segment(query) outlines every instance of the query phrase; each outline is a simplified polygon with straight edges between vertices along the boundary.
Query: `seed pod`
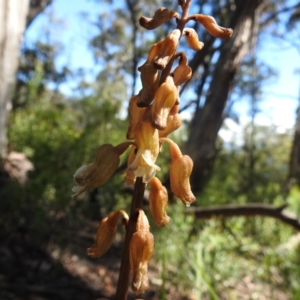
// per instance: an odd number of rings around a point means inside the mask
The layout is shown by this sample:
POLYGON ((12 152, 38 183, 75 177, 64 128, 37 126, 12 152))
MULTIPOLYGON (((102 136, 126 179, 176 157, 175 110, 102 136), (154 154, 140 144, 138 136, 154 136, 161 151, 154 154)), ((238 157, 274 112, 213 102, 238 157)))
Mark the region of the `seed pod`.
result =
POLYGON ((154 18, 147 18, 143 16, 139 19, 139 22, 141 26, 149 30, 155 29, 156 28, 163 24, 165 22, 175 17, 177 18, 180 16, 176 12, 168 10, 167 8, 161 7, 155 13, 153 17, 154 18))
POLYGON ((188 61, 186 56, 185 53, 181 52, 177 54, 180 55, 179 65, 175 68, 173 73, 174 79, 174 84, 178 87, 182 84, 190 79, 192 75, 192 71, 190 67, 188 65, 188 61))
POLYGON ((178 97, 178 90, 174 83, 173 77, 168 76, 166 81, 160 85, 155 95, 154 101, 151 107, 151 122, 152 126, 160 130, 165 129, 167 125, 167 119, 171 109, 177 101, 178 97))
POLYGON ((139 101, 139 95, 136 95, 132 97, 129 102, 129 124, 126 136, 127 139, 134 139, 135 137, 135 129, 137 125, 142 119, 146 108, 142 108, 137 106, 137 102, 139 101))
POLYGON ((175 29, 165 38, 162 45, 157 58, 154 62, 154 67, 160 70, 164 70, 166 66, 171 59, 175 52, 179 43, 179 38, 180 40, 181 33, 179 29, 175 29))
POLYGON ((200 41, 197 33, 193 28, 184 28, 183 33, 186 37, 187 42, 191 49, 196 50, 194 51, 198 51, 200 50, 204 47, 204 43, 200 41))
POLYGON ((96 242, 92 247, 88 248, 87 249, 87 254, 90 256, 94 258, 102 256, 110 247, 111 245, 117 230, 117 224, 120 216, 122 215, 126 222, 128 222, 128 216, 126 212, 122 210, 118 210, 118 211, 112 213, 107 217, 102 220, 99 224, 97 232, 96 242))
POLYGON ((187 155, 182 155, 180 150, 176 143, 171 140, 167 138, 163 138, 160 140, 169 142, 170 146, 170 152, 172 160, 170 166, 170 180, 171 190, 174 194, 176 196, 181 199, 186 206, 190 206, 196 199, 191 190, 189 179, 193 166, 193 162, 191 158, 187 155))
POLYGON ((77 185, 71 190, 75 193, 71 197, 76 197, 84 193, 87 189, 91 189, 100 187, 104 185, 111 177, 117 168, 119 164, 120 160, 119 156, 133 143, 131 142, 124 142, 114 147, 113 145, 109 144, 105 144, 100 147, 97 154, 95 161, 91 164, 80 167, 74 174, 74 179, 77 185))
POLYGON ((149 205, 150 211, 154 220, 157 225, 157 226, 162 227, 166 226, 170 221, 170 217, 167 215, 166 211, 166 207, 168 203, 168 193, 165 187, 161 184, 160 180, 156 177, 153 177, 150 182, 151 186, 151 189, 149 195, 149 205))
POLYGON ((151 103, 159 86, 159 75, 158 70, 154 67, 153 63, 146 63, 141 69, 141 76, 142 88, 139 93, 139 98, 136 104, 140 107, 148 107, 151 103))
POLYGON ((195 16, 195 20, 199 23, 203 25, 209 33, 215 37, 226 38, 228 38, 232 36, 233 30, 229 28, 225 28, 218 25, 213 17, 211 16, 199 14, 196 14, 195 16))
POLYGON ((149 286, 148 277, 148 264, 150 260, 153 253, 154 244, 154 240, 153 236, 149 231, 149 224, 146 216, 142 210, 138 210, 138 215, 136 231, 133 235, 130 242, 130 247, 129 251, 130 259, 130 267, 133 274, 132 282, 131 287, 135 293, 140 294, 147 290, 149 286))

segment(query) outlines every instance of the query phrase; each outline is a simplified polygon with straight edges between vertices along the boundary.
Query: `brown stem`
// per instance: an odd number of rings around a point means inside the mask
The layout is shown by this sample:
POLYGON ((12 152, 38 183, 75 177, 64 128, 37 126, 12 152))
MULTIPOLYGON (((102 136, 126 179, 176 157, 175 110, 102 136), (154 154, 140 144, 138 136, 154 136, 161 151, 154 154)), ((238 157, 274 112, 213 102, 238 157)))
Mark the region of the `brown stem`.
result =
POLYGON ((142 209, 143 205, 143 201, 146 184, 143 182, 141 177, 138 177, 135 184, 131 206, 130 215, 126 231, 124 246, 121 264, 119 272, 119 276, 116 294, 116 300, 127 300, 128 289, 130 277, 130 270, 129 251, 129 247, 131 238, 136 229, 136 223, 138 215, 137 213, 137 209, 142 209))
MULTIPOLYGON (((182 13, 181 18, 176 19, 177 23, 177 29, 178 29, 182 32, 185 26, 186 22, 186 17, 187 17, 190 6, 190 4, 191 0, 186 0, 188 1, 179 1, 179 5, 181 5, 182 9, 182 13)), ((172 68, 172 66, 176 57, 177 56, 173 56, 173 57, 169 62, 166 67, 162 72, 160 78, 160 84, 162 84, 166 79, 168 75, 169 75, 172 68)))
POLYGON ((300 231, 300 219, 296 216, 284 211, 288 204, 284 204, 280 206, 276 206, 268 204, 256 203, 249 203, 242 205, 234 205, 230 204, 211 207, 202 207, 192 208, 187 211, 187 213, 194 214, 195 217, 199 219, 209 219, 215 217, 219 217, 223 218, 245 216, 261 216, 265 217, 266 216, 275 218, 291 226, 296 230, 300 231))

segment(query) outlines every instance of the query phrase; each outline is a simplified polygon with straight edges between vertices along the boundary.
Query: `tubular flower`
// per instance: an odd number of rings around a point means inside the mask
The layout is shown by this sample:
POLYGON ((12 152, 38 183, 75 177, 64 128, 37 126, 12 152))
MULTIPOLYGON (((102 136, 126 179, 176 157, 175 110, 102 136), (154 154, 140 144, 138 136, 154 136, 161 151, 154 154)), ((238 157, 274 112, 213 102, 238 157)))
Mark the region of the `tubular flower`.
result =
POLYGON ((125 142, 115 146, 109 144, 105 144, 100 147, 97 154, 96 159, 93 163, 81 167, 74 173, 74 179, 77 185, 71 190, 75 193, 71 197, 75 197, 80 195, 89 189, 97 188, 104 185, 111 177, 117 168, 119 164, 120 160, 119 156, 124 153, 129 146, 133 142, 125 142))
POLYGON ((166 81, 160 85, 156 93, 154 101, 151 107, 151 120, 152 126, 160 130, 166 129, 167 123, 167 118, 172 108, 178 100, 178 90, 174 83, 172 76, 168 76, 166 81))
POLYGON ((132 282, 131 287, 135 293, 140 294, 147 290, 149 285, 148 278, 148 264, 151 258, 153 252, 154 244, 154 239, 152 235, 149 230, 149 224, 146 216, 143 210, 139 210, 136 228, 136 231, 131 238, 129 251, 130 259, 130 267, 133 274, 132 282))
POLYGON ((229 38, 232 35, 233 31, 233 30, 229 28, 225 28, 218 25, 213 17, 211 16, 199 14, 196 14, 194 19, 199 23, 203 25, 209 33, 215 37, 225 38, 229 38))
POLYGON ((139 71, 141 71, 144 65, 148 64, 153 62, 157 56, 163 44, 164 40, 163 39, 153 45, 151 47, 148 54, 148 57, 145 63, 139 67, 138 68, 139 71))
POLYGON ((187 155, 182 155, 180 150, 176 143, 171 140, 167 138, 163 138, 160 140, 169 142, 170 146, 170 152, 172 160, 170 166, 170 180, 171 190, 174 194, 176 196, 181 199, 186 206, 190 206, 196 199, 191 190, 189 179, 193 166, 193 162, 191 158, 187 155))
POLYGON ((196 50, 194 51, 198 51, 200 50, 204 47, 204 43, 200 41, 197 33, 193 28, 184 28, 183 33, 186 37, 187 42, 191 49, 196 50))
POLYGON ((182 84, 190 79, 192 75, 192 71, 190 67, 188 65, 188 61, 186 56, 182 51, 175 55, 180 55, 179 65, 175 68, 173 73, 174 79, 174 84, 179 87, 182 84))
POLYGON ((139 95, 136 95, 132 97, 129 102, 129 123, 128 130, 126 136, 127 139, 134 139, 135 137, 135 128, 139 122, 141 122, 142 119, 146 108, 142 108, 137 106, 137 103, 139 99, 139 95))
POLYGON ((148 107, 152 101, 158 88, 159 84, 159 75, 158 70, 154 67, 153 63, 148 63, 141 67, 141 78, 142 86, 143 86, 139 93, 139 98, 136 104, 140 107, 148 107))
POLYGON ((164 39, 163 43, 156 59, 154 62, 155 67, 160 70, 163 70, 171 59, 175 52, 179 43, 179 38, 180 40, 181 33, 179 29, 175 29, 164 39))
POLYGON ((178 109, 179 105, 175 104, 177 105, 174 105, 169 114, 167 118, 167 125, 165 129, 161 130, 159 130, 159 137, 165 137, 176 130, 181 126, 182 122, 182 120, 180 114, 178 113, 178 109))
POLYGON ((150 122, 144 120, 136 127, 135 138, 135 143, 137 147, 137 152, 133 161, 128 167, 128 171, 134 172, 135 176, 143 178, 143 182, 146 183, 155 175, 156 171, 161 169, 155 164, 155 162, 159 153, 159 137, 158 130, 151 126, 150 122))
POLYGON ((92 247, 88 248, 87 249, 87 254, 92 257, 94 258, 102 256, 110 247, 111 245, 117 230, 117 224, 120 216, 122 215, 126 223, 129 220, 128 216, 126 212, 122 210, 118 210, 118 211, 112 213, 107 217, 102 220, 99 224, 97 232, 96 242, 92 247))
POLYGON ((154 18, 147 18, 143 16, 139 19, 139 22, 141 26, 149 30, 155 29, 156 28, 163 24, 165 22, 175 17, 179 17, 178 13, 168 10, 167 8, 161 7, 155 13, 153 17, 154 18))
POLYGON ((160 181, 157 177, 153 177, 150 182, 151 186, 151 189, 149 195, 149 203, 150 211, 154 220, 157 225, 157 226, 162 227, 166 226, 170 221, 170 217, 167 215, 166 211, 166 207, 168 203, 168 194, 166 188, 162 185, 160 181))

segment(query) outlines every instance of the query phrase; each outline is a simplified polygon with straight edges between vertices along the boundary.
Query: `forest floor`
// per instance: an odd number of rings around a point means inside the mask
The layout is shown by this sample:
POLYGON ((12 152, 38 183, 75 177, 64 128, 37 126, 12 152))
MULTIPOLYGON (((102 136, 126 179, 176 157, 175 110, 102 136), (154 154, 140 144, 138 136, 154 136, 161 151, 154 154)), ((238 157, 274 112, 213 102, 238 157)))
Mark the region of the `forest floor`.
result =
MULTIPOLYGON (((103 257, 91 260, 86 254, 86 248, 93 245, 98 223, 89 221, 80 230, 68 235, 68 240, 59 245, 55 242, 56 238, 52 236, 46 244, 38 244, 34 237, 24 228, 12 236, 0 239, 0 300, 95 300, 114 299, 115 288, 117 283, 121 252, 121 246, 114 244, 103 257)), ((270 299, 285 300, 289 299, 282 292, 278 291, 271 295, 267 286, 257 286, 250 277, 241 279, 233 289, 234 293, 220 295, 220 299, 239 299, 243 300, 250 299, 266 300, 270 299)), ((140 296, 129 293, 128 299, 160 299, 159 292, 159 279, 155 280, 151 279, 150 284, 152 289, 140 296)), ((169 289, 167 293, 167 300, 196 300, 196 298, 178 295, 175 289, 169 289)), ((158 278, 154 268, 150 268, 152 275, 148 277, 158 278)), ((203 300, 210 299, 209 297, 202 297, 203 300)))
MULTIPOLYGON (((4 238, 0 238, 0 300, 95 300, 114 299, 115 288, 117 284, 121 253, 121 246, 115 245, 102 257, 95 259, 90 259, 86 254, 86 248, 91 246, 94 242, 95 235, 97 230, 98 222, 86 222, 85 226, 75 233, 68 235, 68 241, 61 244, 55 243, 56 237, 50 237, 47 243, 39 244, 29 232, 23 228, 12 236, 4 238)), ((159 299, 158 292, 153 288, 139 297, 129 292, 128 299, 159 299)), ((172 293, 172 294, 171 299, 188 299, 172 293)))

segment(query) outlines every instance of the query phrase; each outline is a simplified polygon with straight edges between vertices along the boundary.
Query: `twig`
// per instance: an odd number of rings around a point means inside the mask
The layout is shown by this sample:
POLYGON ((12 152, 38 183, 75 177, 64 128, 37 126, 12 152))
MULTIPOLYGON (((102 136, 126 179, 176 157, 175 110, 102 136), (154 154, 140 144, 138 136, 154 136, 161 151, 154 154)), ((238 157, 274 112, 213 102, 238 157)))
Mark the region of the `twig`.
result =
POLYGON ((285 204, 280 206, 276 206, 267 204, 249 203, 251 204, 237 205, 223 205, 212 207, 191 208, 186 212, 189 214, 194 214, 197 219, 209 219, 215 217, 219 217, 226 218, 230 217, 247 216, 264 216, 276 218, 286 224, 291 226, 298 231, 300 231, 300 219, 296 216, 284 211, 284 209, 289 205, 285 204))

